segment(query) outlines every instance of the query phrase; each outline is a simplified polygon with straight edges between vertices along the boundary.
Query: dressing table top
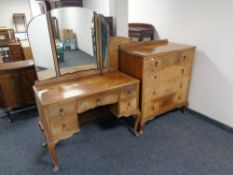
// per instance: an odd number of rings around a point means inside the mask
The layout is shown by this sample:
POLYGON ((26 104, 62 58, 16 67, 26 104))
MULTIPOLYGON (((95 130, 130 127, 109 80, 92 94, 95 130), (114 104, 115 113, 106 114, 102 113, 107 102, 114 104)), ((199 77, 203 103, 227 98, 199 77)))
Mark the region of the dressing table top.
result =
POLYGON ((110 72, 104 74, 96 75, 76 80, 65 81, 61 83, 51 84, 50 85, 34 86, 34 90, 37 95, 38 99, 42 105, 48 105, 56 103, 61 102, 75 98, 81 98, 99 93, 113 90, 130 85, 135 83, 139 83, 139 80, 136 79, 121 72, 110 72))

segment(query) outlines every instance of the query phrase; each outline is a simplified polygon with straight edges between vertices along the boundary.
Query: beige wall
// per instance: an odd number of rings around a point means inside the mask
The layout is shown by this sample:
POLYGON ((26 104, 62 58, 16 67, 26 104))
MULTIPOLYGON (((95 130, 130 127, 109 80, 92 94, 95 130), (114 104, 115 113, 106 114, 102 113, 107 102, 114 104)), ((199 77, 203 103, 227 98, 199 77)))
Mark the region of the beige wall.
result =
POLYGON ((174 0, 129 0, 129 22, 145 22, 154 24, 159 34, 160 38, 166 38, 173 42, 188 44, 197 46, 197 50, 194 64, 193 75, 190 94, 189 98, 190 102, 190 108, 227 125, 233 127, 233 50, 233 36, 232 32, 233 26, 233 0, 174 0))
POLYGON ((31 14, 30 5, 28 0, 0 0, 0 14, 1 12, 0 26, 13 27, 14 29, 14 25, 12 15, 14 13, 25 13, 28 23, 31 18, 31 14))

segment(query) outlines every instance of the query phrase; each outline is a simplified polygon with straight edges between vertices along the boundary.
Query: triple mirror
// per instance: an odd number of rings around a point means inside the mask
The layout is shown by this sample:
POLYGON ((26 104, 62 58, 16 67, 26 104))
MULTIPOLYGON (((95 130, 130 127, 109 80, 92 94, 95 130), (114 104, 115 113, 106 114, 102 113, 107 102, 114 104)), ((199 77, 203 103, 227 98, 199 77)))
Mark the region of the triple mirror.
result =
POLYGON ((93 11, 89 9, 78 7, 65 7, 52 10, 46 14, 40 15, 31 20, 28 26, 28 34, 33 54, 36 69, 39 80, 44 80, 50 78, 61 76, 68 73, 72 73, 80 71, 96 70, 101 71, 108 68, 108 50, 109 28, 107 23, 102 15, 98 15, 93 11))

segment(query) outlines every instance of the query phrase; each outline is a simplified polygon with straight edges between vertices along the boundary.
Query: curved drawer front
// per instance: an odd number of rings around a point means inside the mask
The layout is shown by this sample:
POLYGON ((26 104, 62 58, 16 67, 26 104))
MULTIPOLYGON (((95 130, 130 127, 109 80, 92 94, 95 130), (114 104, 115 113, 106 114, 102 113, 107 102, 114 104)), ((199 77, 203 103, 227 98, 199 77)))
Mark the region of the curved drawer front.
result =
POLYGON ((49 118, 60 117, 74 113, 75 113, 75 102, 73 101, 69 101, 71 102, 66 102, 57 104, 55 105, 49 106, 48 111, 48 116, 49 118))
POLYGON ((135 85, 130 85, 132 86, 128 86, 122 89, 120 96, 120 99, 126 99, 131 98, 137 96, 137 86, 135 85))
POLYGON ((127 100, 124 100, 119 102, 119 115, 121 116, 125 115, 126 116, 130 115, 137 110, 138 106, 138 102, 137 97, 132 98, 127 100))
POLYGON ((51 119, 50 121, 51 129, 52 134, 54 139, 55 139, 72 135, 73 134, 78 131, 79 131, 79 129, 77 117, 78 116, 74 115, 72 116, 65 116, 51 119))
POLYGON ((104 94, 97 96, 88 97, 77 102, 78 113, 82 113, 95 108, 99 106, 102 106, 117 103, 119 100, 119 96, 117 92, 114 92, 110 93, 104 94))

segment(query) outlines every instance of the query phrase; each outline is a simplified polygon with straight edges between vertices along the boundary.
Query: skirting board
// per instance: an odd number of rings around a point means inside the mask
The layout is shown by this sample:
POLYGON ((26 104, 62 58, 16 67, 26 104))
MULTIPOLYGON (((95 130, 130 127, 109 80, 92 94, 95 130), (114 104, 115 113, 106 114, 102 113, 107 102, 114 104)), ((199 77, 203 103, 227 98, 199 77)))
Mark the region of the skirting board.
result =
POLYGON ((188 113, 194 116, 199 118, 200 119, 213 125, 227 132, 229 132, 233 133, 233 128, 231 128, 231 127, 219 122, 220 121, 217 121, 209 117, 198 112, 188 108, 187 111, 188 113))

